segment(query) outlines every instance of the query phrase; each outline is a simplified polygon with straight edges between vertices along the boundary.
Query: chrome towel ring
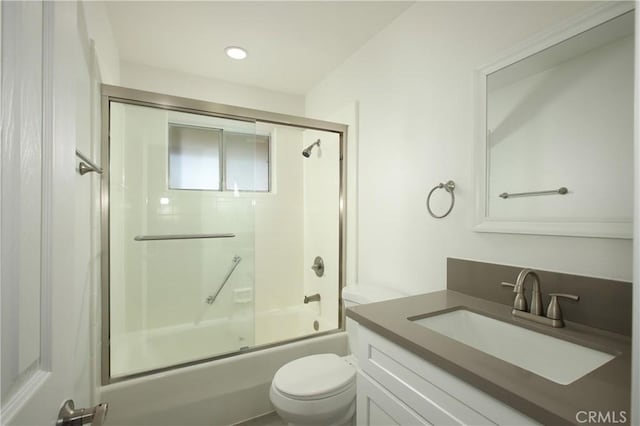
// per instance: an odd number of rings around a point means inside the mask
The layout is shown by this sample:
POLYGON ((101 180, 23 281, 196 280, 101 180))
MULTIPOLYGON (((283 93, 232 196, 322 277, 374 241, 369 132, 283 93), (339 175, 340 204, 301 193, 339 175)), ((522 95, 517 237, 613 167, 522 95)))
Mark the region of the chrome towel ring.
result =
POLYGON ((427 197, 426 206, 428 211, 431 216, 438 219, 446 217, 452 210, 454 206, 455 202, 455 197, 454 193, 455 185, 454 181, 450 180, 445 183, 439 183, 436 187, 432 188, 427 197), (433 213, 430 206, 430 201, 431 197, 435 190, 439 189, 443 188, 451 195, 451 203, 449 209, 443 214, 439 216, 433 213))

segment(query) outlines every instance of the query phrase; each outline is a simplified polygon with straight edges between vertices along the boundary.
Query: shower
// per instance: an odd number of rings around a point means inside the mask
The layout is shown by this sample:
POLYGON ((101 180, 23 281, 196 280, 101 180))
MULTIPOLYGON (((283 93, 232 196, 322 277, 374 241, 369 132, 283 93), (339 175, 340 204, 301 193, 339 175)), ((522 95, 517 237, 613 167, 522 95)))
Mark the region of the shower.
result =
POLYGON ((102 189, 108 195, 107 218, 103 222, 104 243, 102 381, 103 385, 200 362, 211 361, 282 345, 335 333, 343 328, 338 294, 343 282, 341 193, 344 173, 343 153, 345 125, 283 115, 277 123, 271 113, 239 109, 231 117, 216 104, 195 104, 186 99, 169 97, 172 107, 166 108, 167 96, 103 85, 104 118, 103 165, 108 173, 102 189), (322 156, 311 162, 299 162, 300 151, 308 159, 322 140, 322 156), (322 302, 304 304, 305 296, 320 294, 322 302), (322 274, 312 261, 321 256, 326 266, 322 274))
POLYGON ((319 146, 321 142, 319 138, 317 141, 310 145, 302 151, 302 155, 306 158, 309 158, 311 154, 311 152, 314 146, 319 146))

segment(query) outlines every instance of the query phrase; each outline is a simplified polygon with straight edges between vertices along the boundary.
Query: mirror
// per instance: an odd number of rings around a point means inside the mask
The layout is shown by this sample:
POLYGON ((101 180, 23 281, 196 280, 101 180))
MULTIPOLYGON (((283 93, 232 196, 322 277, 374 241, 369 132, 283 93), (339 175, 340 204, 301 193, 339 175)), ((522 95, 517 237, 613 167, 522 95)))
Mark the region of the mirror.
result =
POLYGON ((631 238, 633 209, 634 14, 629 5, 610 4, 592 9, 569 25, 554 29, 522 45, 512 54, 478 71, 478 139, 476 160, 477 180, 476 231, 623 238, 631 238))

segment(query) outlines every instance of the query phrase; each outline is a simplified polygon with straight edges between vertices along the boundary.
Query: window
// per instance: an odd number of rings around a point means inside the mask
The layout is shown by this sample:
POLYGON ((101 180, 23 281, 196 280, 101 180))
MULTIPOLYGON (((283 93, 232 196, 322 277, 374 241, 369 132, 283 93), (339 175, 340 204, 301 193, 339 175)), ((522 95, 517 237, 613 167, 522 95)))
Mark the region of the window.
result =
POLYGON ((225 161, 225 181, 227 190, 260 191, 264 192, 269 191, 269 136, 250 135, 238 133, 224 132, 224 139, 225 161))
POLYGON ((222 130, 216 129, 169 125, 169 189, 215 190, 220 190, 220 151, 222 135, 222 130))
POLYGON ((170 124, 169 129, 169 189, 212 190, 268 192, 270 187, 269 170, 270 136, 225 131, 221 129, 170 124))

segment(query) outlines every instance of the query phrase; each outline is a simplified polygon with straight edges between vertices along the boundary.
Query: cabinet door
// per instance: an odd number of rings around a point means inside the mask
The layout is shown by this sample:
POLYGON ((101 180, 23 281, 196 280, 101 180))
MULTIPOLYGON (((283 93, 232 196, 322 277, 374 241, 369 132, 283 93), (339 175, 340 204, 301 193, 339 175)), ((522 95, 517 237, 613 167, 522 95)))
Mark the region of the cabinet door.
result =
POLYGON ((357 397, 357 425, 376 426, 409 425, 430 425, 430 423, 407 406, 373 380, 363 373, 359 373, 357 381, 358 390, 357 397))
POLYGON ((515 410, 509 406, 474 387, 366 328, 358 326, 358 356, 360 368, 367 377, 379 384, 422 418, 433 424, 442 425, 472 425, 476 426, 505 425, 540 425, 536 421, 515 410))

